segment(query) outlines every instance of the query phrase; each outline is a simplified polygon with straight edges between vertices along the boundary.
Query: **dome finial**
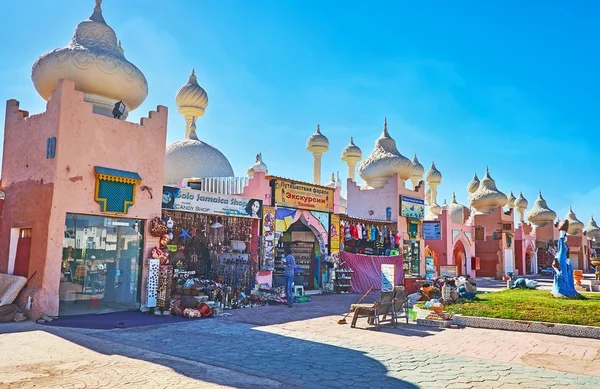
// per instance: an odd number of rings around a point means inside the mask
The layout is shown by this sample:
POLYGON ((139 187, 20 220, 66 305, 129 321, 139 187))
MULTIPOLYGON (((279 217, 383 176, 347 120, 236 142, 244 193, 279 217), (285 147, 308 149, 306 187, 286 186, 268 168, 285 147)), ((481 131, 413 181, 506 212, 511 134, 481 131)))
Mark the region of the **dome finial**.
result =
POLYGON ((455 192, 453 190, 452 199, 452 203, 457 203, 455 192))
POLYGON ((390 137, 387 126, 387 117, 384 117, 384 121, 383 134, 384 137, 390 137))
POLYGON ((89 19, 93 21, 102 23, 106 24, 106 23, 103 17, 102 12, 101 6, 102 0, 95 0, 96 5, 95 6, 92 14, 89 19))
POLYGON ((188 84, 197 84, 197 78, 195 74, 195 69, 192 69, 192 71, 189 77, 188 84))
POLYGON ((321 134, 320 130, 320 126, 321 125, 317 124, 316 129, 316 133, 321 134))
POLYGON ((355 145, 353 141, 353 137, 351 135, 350 140, 350 145, 355 145))

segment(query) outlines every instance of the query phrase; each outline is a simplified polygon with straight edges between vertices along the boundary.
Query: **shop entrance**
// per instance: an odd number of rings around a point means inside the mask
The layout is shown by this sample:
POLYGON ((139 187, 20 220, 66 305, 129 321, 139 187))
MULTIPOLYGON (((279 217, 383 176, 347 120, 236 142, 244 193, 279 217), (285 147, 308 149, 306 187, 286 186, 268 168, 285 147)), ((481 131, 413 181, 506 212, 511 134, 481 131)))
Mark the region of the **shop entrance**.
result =
POLYGON ((31 242, 32 228, 22 228, 18 230, 18 239, 16 249, 14 270, 13 274, 19 276, 28 277, 30 257, 31 242))
POLYGON ((94 313, 102 313, 137 309, 139 307, 143 240, 144 225, 142 220, 112 218, 99 216, 67 214, 64 233, 59 294, 59 315, 94 313))
POLYGON ((317 259, 320 252, 320 246, 313 231, 306 225, 301 220, 297 220, 284 232, 279 241, 277 249, 275 267, 277 271, 274 275, 274 287, 284 286, 285 282, 283 272, 284 268, 281 264, 281 258, 289 248, 295 258, 297 266, 303 271, 295 274, 295 285, 303 285, 305 289, 311 290, 319 287, 318 279, 315 275, 318 271, 317 259))

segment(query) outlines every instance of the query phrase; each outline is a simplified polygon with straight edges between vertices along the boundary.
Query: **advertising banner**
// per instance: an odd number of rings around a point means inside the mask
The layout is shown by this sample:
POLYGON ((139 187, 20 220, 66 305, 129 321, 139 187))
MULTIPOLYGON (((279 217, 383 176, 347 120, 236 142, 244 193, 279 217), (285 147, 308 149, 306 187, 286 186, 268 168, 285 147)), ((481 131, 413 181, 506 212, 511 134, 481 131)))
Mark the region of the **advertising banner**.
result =
POLYGON ((331 214, 330 237, 330 251, 331 253, 340 251, 340 219, 338 215, 331 214))
POLYGON ((229 216, 248 218, 261 219, 263 210, 262 200, 255 199, 232 195, 227 195, 182 188, 163 186, 162 209, 170 209, 189 212, 229 216))
POLYGON ((335 189, 317 186, 285 180, 276 179, 274 187, 275 189, 275 200, 278 206, 326 212, 332 213, 334 208, 334 195, 335 189))
POLYGON ((419 219, 423 219, 425 211, 425 203, 423 199, 415 198, 407 196, 401 195, 401 205, 400 216, 407 217, 419 219))

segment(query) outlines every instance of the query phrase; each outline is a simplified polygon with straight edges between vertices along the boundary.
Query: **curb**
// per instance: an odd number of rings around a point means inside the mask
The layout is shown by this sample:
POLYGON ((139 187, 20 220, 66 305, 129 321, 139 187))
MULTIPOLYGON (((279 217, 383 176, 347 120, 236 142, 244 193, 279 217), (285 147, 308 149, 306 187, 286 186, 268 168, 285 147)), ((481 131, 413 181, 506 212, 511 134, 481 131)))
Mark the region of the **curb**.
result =
POLYGON ((596 327, 576 325, 553 323, 530 321, 503 319, 494 318, 476 317, 459 315, 455 314, 453 318, 453 323, 461 326, 512 331, 558 335, 573 337, 585 338, 600 339, 600 327, 596 327))

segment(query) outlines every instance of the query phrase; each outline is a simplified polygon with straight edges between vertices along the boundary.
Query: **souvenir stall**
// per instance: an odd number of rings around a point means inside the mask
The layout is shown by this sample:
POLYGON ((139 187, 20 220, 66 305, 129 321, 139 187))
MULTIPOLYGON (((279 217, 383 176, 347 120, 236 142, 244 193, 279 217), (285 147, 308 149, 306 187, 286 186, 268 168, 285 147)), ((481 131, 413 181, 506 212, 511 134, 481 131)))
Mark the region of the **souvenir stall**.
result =
POLYGON ((266 207, 263 222, 263 265, 259 277, 265 284, 269 284, 273 288, 278 288, 284 285, 284 268, 281 262, 282 255, 289 249, 296 260, 297 270, 294 284, 308 290, 320 288, 323 283, 322 275, 326 266, 325 260, 330 250, 329 244, 330 238, 330 219, 334 204, 335 189, 321 186, 274 177, 267 177, 271 182, 273 206, 266 207))
POLYGON ((403 244, 401 238, 397 231, 396 223, 388 221, 379 221, 350 217, 341 214, 339 218, 340 222, 339 228, 340 234, 340 250, 353 253, 366 255, 381 256, 398 255, 397 252, 392 253, 393 250, 396 251, 399 244, 403 244))
POLYGON ((210 314, 209 309, 234 308, 253 305, 253 301, 248 297, 253 286, 258 266, 258 235, 263 201, 236 196, 211 193, 184 188, 163 187, 163 216, 152 221, 151 234, 161 237, 159 246, 155 247, 150 254, 148 288, 148 308, 154 308, 155 313, 170 314, 171 311, 181 314, 187 309, 194 309, 198 312, 187 312, 194 317, 210 314), (203 302, 208 306, 202 313, 198 310, 203 302))

